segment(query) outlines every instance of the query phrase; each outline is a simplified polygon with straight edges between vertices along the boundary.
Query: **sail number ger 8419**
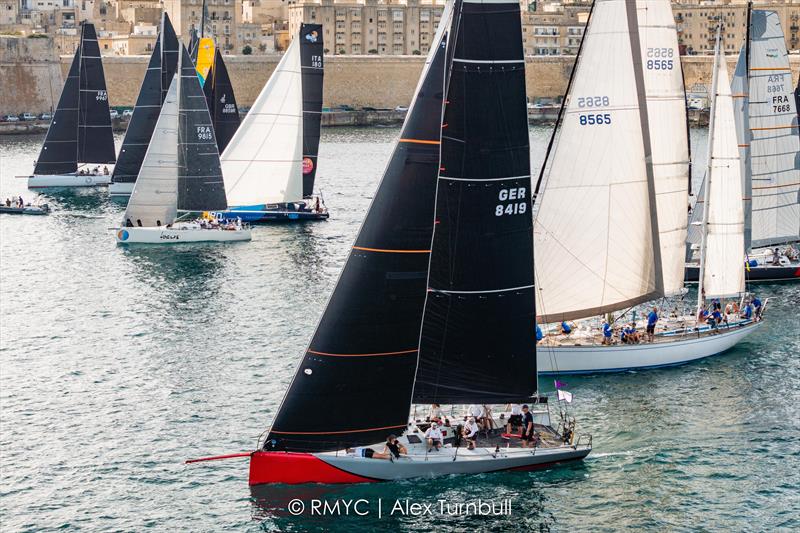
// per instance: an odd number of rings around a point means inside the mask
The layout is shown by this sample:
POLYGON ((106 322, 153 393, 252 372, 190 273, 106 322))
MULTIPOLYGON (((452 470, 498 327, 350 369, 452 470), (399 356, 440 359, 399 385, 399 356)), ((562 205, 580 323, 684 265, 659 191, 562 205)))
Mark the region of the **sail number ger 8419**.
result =
POLYGON ((526 213, 527 209, 526 187, 520 187, 518 188, 502 189, 499 191, 498 198, 501 202, 511 202, 504 204, 498 204, 495 208, 495 216, 522 214, 526 213))

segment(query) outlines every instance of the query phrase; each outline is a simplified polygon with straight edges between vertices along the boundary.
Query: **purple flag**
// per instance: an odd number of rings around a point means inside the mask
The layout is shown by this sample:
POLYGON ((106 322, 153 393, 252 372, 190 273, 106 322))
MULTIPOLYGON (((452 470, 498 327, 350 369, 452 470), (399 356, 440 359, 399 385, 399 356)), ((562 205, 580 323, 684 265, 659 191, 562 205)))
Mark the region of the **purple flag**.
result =
POLYGON ((559 389, 567 386, 567 384, 559 381, 558 380, 554 380, 554 384, 556 389, 559 389))

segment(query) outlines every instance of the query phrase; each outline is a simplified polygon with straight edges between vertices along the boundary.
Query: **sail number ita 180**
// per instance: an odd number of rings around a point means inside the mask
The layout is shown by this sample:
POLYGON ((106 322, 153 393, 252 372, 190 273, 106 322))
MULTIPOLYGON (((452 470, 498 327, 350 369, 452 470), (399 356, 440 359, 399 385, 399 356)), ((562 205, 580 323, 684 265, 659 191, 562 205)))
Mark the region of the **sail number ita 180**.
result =
POLYGON ((499 191, 498 198, 501 202, 511 202, 498 204, 495 208, 495 216, 522 214, 526 213, 527 209, 526 187, 520 187, 518 188, 502 189, 499 191))

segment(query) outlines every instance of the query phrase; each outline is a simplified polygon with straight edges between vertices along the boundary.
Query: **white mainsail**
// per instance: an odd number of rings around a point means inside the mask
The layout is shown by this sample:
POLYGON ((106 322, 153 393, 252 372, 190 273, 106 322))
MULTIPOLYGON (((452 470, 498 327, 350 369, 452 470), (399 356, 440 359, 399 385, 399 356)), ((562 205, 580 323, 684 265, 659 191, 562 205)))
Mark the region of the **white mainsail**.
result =
POLYGON ((645 138, 646 109, 640 59, 633 51, 638 45, 634 4, 633 24, 629 24, 626 2, 622 0, 597 0, 594 6, 568 99, 559 137, 552 153, 550 165, 543 177, 534 226, 538 320, 545 322, 584 317, 620 309, 662 296, 660 259, 653 180, 648 169, 645 138), (641 81, 637 83, 637 68, 641 81))
POLYGON ((179 106, 178 89, 178 74, 173 77, 163 104, 125 213, 124 220, 136 226, 152 227, 171 224, 177 215, 178 179, 179 170, 178 153, 179 106))
POLYGON ((232 206, 262 206, 269 203, 285 203, 302 201, 302 95, 300 46, 298 41, 294 39, 221 156, 222 167, 228 203, 232 206))
POLYGON ((637 0, 637 7, 650 132, 653 171, 656 195, 659 237, 664 291, 667 296, 679 294, 683 290, 685 261, 685 244, 687 236, 687 210, 690 164, 684 81, 681 67, 676 26, 670 0, 637 0))
POLYGON ((750 36, 749 109, 749 125, 751 136, 750 158, 752 181, 752 246, 757 247, 800 240, 800 137, 798 133, 798 118, 793 95, 792 75, 785 40, 777 13, 772 11, 754 10, 751 16, 750 36))
POLYGON ((703 283, 706 298, 717 298, 734 296, 744 292, 744 212, 742 200, 742 181, 738 143, 735 129, 734 106, 724 52, 719 52, 717 73, 717 91, 713 113, 713 130, 710 134, 711 150, 710 171, 706 185, 709 186, 707 211, 705 264, 703 283))

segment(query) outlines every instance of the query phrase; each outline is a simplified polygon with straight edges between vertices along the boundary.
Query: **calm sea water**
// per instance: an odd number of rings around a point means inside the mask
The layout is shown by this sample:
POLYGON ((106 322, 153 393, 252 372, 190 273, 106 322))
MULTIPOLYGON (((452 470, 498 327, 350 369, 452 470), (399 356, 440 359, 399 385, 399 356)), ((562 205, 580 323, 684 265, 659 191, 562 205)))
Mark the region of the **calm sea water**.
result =
MULTIPOLYGON (((56 212, 48 217, 0 217, 0 529, 11 531, 136 531, 146 529, 184 531, 412 530, 417 531, 478 530, 767 530, 800 528, 800 284, 768 285, 757 290, 771 301, 768 325, 727 354, 682 367, 627 374, 566 378, 581 431, 594 434, 595 451, 581 464, 543 472, 488 475, 357 486, 274 487, 252 495, 247 486, 246 459, 186 466, 184 459, 252 449, 275 412, 354 237, 398 133, 397 129, 324 129, 319 182, 333 217, 325 223, 255 228, 252 243, 187 247, 117 248, 108 229, 121 219, 122 208, 110 202, 104 190, 47 197, 56 212), (512 517, 376 516, 377 500, 407 499, 417 503, 511 498, 512 517), (285 510, 292 499, 367 499, 372 513, 366 517, 293 517, 285 510)), ((15 175, 29 172, 42 137, 0 138, 0 197, 29 193, 15 175)), ((538 165, 550 131, 532 128, 534 164, 538 165)), ((702 157, 705 132, 694 131, 695 151, 702 157)), ((319 411, 308 416, 325 415, 325 398, 320 398, 319 411)))

